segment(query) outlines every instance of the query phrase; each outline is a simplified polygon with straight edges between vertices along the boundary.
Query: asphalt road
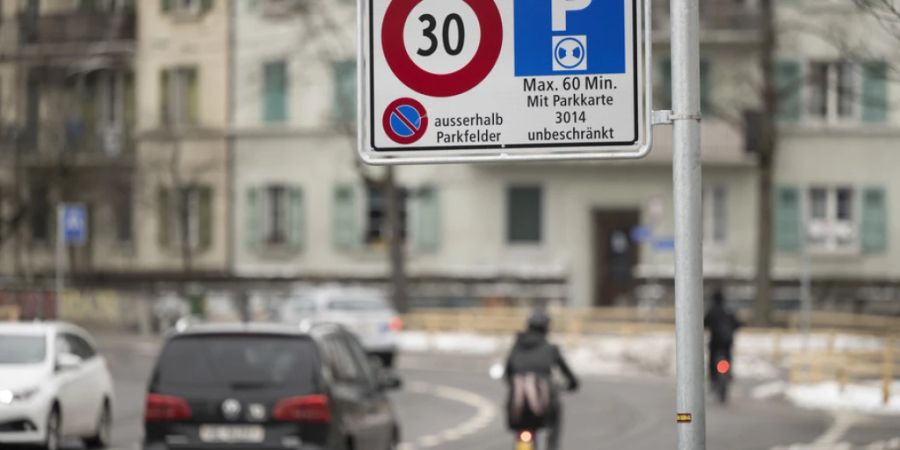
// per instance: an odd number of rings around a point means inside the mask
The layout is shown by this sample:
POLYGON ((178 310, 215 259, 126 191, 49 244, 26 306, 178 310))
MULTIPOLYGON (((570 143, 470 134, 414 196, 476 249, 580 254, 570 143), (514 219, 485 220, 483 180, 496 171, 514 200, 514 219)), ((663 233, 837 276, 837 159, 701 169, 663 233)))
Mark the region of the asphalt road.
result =
MULTIPOLYGON (((503 386, 487 376, 487 369, 491 361, 484 358, 408 355, 400 360, 405 388, 394 395, 395 405, 403 427, 404 450, 440 449, 445 450, 509 450, 512 436, 505 430, 500 406, 504 395, 503 386)), ((676 435, 674 385, 670 379, 619 377, 587 379, 580 392, 565 399, 565 428, 563 449, 613 449, 656 450, 674 447, 676 435)), ((832 445, 845 441, 855 445, 849 449, 868 449, 871 443, 900 438, 900 419, 853 416, 851 420, 838 420, 828 413, 800 410, 780 400, 756 401, 743 394, 747 387, 738 385, 730 403, 726 407, 711 402, 708 408, 708 448, 712 450, 765 450, 790 447, 796 444, 815 444, 805 448, 821 450, 843 448, 832 445)), ((140 440, 144 390, 157 350, 153 343, 130 338, 100 338, 101 350, 106 356, 116 384, 114 449, 136 449, 140 440)), ((72 441, 70 449, 79 449, 78 444, 72 441)))

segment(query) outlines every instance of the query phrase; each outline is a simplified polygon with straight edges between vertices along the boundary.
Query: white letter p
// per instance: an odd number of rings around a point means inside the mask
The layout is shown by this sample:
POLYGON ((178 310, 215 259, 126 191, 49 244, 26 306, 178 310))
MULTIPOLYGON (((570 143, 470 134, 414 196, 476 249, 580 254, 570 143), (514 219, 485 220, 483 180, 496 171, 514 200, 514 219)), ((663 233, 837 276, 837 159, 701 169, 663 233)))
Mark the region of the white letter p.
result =
POLYGON ((587 8, 592 2, 592 0, 552 0, 552 27, 553 31, 567 31, 567 13, 570 11, 578 11, 587 8))

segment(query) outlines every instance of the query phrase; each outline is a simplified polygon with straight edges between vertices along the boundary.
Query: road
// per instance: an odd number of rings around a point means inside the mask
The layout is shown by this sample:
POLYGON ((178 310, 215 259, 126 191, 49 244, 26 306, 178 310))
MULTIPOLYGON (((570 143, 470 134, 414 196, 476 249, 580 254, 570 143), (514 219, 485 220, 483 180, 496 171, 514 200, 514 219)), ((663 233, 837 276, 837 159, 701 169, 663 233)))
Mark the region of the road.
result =
MULTIPOLYGON (((403 426, 404 450, 440 449, 445 450, 509 450, 512 436, 504 429, 500 409, 504 393, 502 385, 486 376, 491 360, 484 358, 452 356, 405 355, 400 366, 406 387, 394 395, 395 405, 403 426)), ((647 377, 588 378, 579 393, 565 399, 566 420, 563 449, 615 449, 656 450, 674 447, 676 432, 674 421, 674 384, 671 380, 647 377)), ((848 448, 829 445, 845 441, 855 445, 849 449, 869 449, 871 443, 900 438, 900 420, 855 416, 850 420, 837 420, 828 413, 800 410, 778 400, 755 401, 743 394, 747 387, 737 386, 733 400, 727 407, 711 403, 708 408, 708 449, 765 450, 815 443, 810 449, 848 448)), ((144 390, 157 350, 155 343, 128 338, 100 338, 100 349, 107 358, 116 383, 116 419, 113 437, 115 449, 135 449, 140 439, 144 390)), ((74 441, 69 448, 80 449, 74 441)))

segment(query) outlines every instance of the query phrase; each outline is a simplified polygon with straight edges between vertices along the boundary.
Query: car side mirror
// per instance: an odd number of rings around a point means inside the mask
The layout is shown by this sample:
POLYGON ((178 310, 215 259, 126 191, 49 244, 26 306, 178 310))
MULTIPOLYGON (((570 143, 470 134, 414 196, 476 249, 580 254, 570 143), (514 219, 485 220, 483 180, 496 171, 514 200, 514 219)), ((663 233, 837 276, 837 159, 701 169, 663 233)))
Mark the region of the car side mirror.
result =
POLYGON ((402 388, 402 379, 393 371, 385 367, 381 359, 375 356, 370 356, 369 361, 375 375, 377 382, 377 386, 380 391, 396 390, 402 388))
POLYGON ((56 367, 57 371, 61 372, 66 371, 74 370, 80 367, 83 362, 82 358, 74 354, 68 353, 64 353, 57 356, 56 367))

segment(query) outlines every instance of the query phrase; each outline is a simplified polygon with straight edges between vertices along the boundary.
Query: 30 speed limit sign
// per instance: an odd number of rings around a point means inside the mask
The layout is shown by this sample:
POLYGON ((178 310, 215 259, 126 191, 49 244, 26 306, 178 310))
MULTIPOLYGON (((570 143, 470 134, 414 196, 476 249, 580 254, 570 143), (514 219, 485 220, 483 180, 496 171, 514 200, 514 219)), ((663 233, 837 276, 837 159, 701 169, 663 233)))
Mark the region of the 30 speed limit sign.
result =
POLYGON ((520 160, 637 158, 646 155, 650 147, 650 94, 648 72, 650 56, 648 7, 640 0, 360 0, 361 37, 360 62, 360 155, 365 161, 376 164, 520 160))

